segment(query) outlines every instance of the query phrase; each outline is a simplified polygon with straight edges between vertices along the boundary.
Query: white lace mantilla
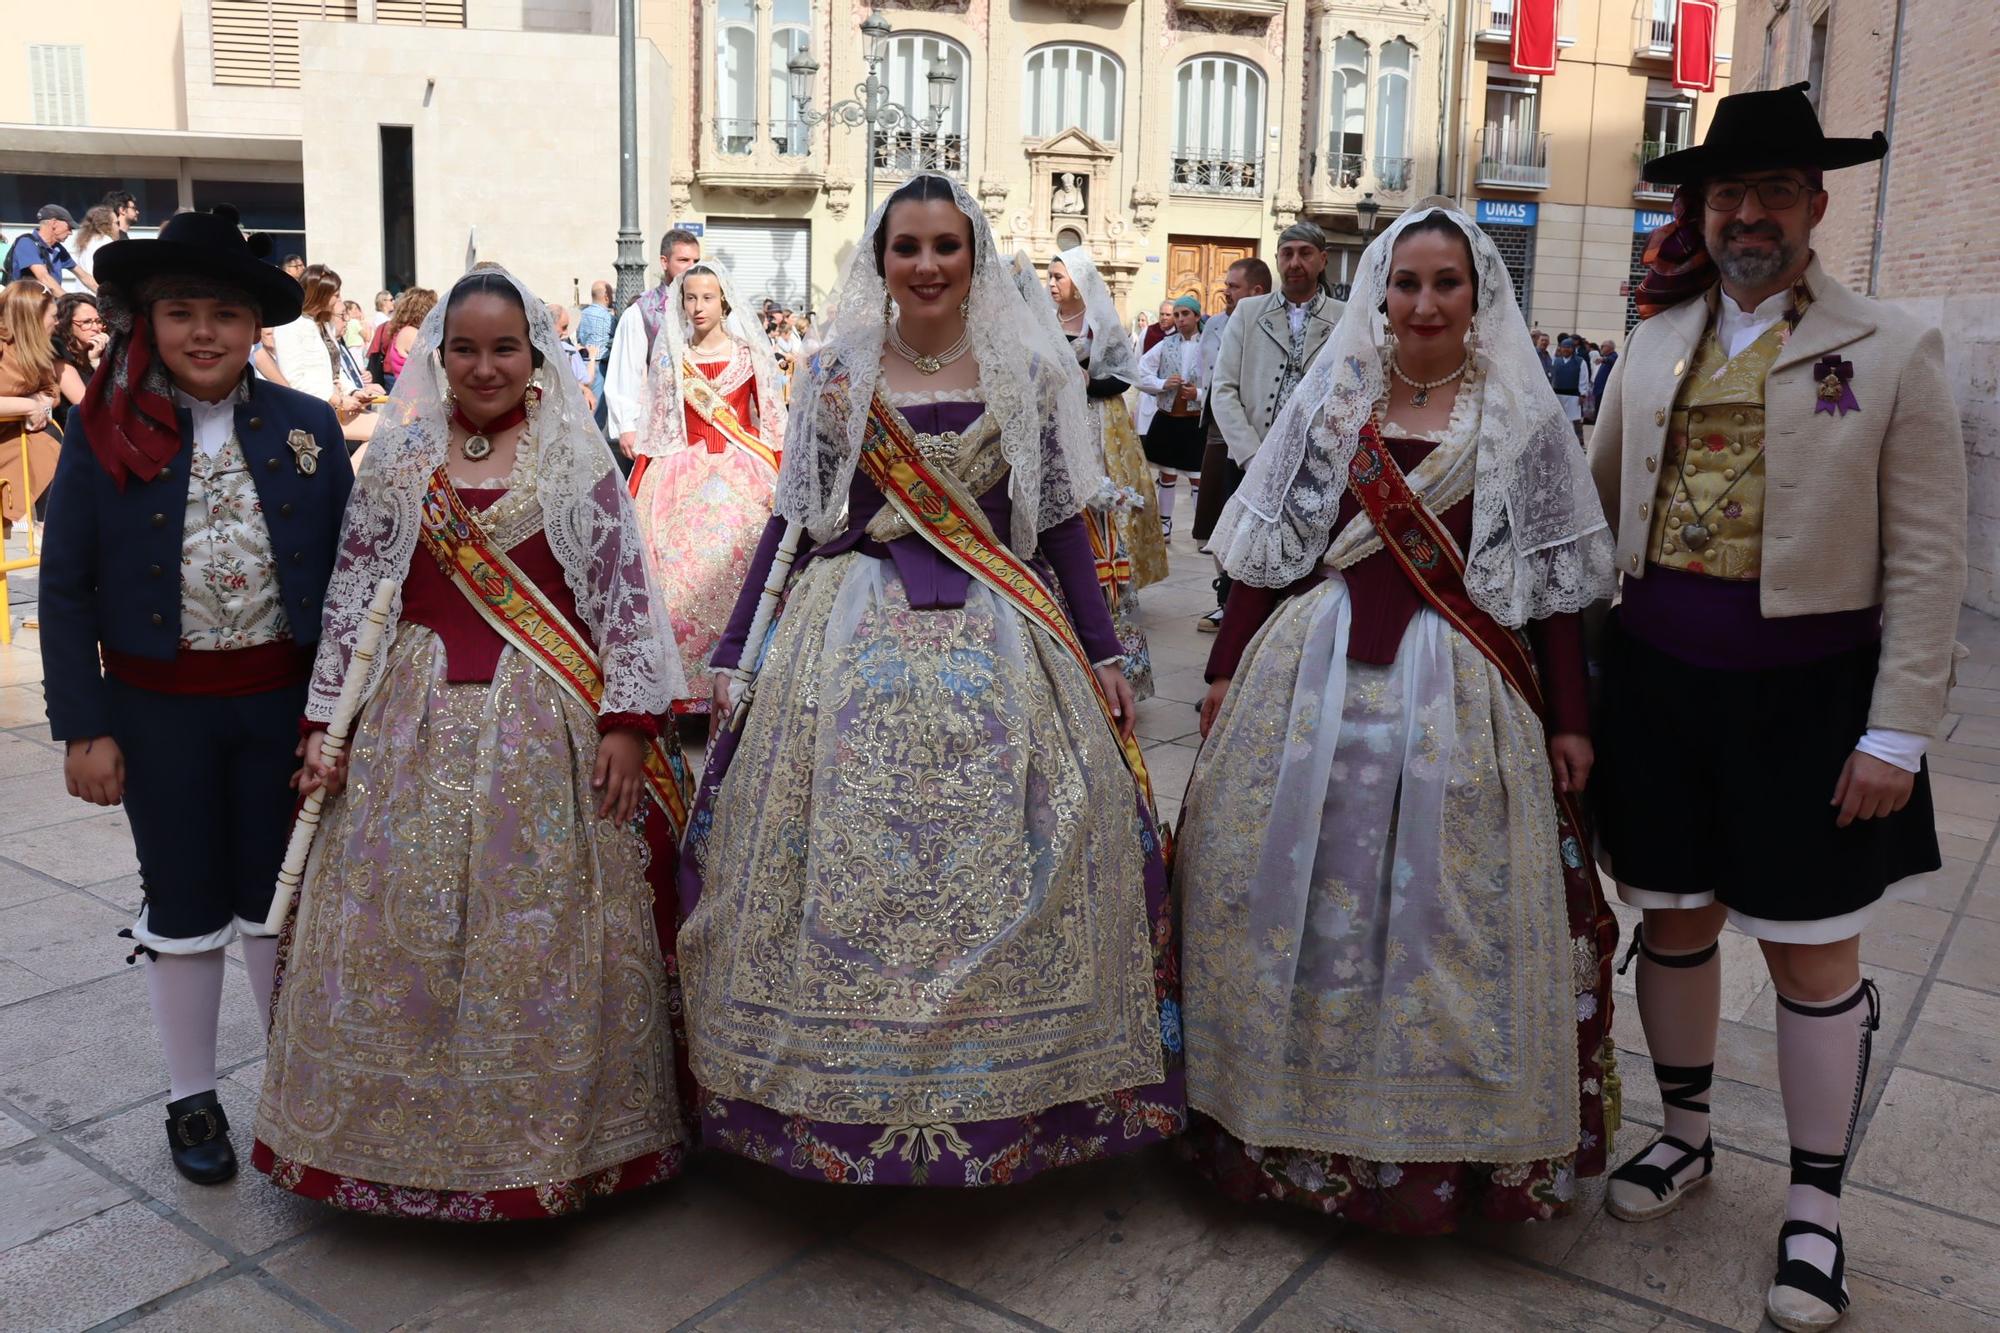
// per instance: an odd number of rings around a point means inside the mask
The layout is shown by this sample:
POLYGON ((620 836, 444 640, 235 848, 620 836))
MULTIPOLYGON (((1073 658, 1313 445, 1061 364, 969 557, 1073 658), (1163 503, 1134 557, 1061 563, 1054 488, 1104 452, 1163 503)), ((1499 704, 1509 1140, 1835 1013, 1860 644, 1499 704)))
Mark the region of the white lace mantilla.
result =
MULTIPOLYGON (((1041 318, 1024 300, 1008 263, 999 256, 987 218, 962 185, 936 176, 950 187, 955 204, 972 226, 974 264, 966 325, 987 417, 996 425, 1007 466, 1012 518, 1009 546, 1024 557, 1036 551, 1040 533, 1081 511, 1102 485, 1103 473, 1073 353, 1053 317, 1053 307, 1041 318)), ((829 540, 839 533, 871 403, 881 384, 881 361, 887 328, 885 282, 875 268, 874 243, 894 194, 871 217, 831 308, 827 336, 808 383, 795 385, 774 507, 780 516, 804 524, 817 540, 829 540)), ((968 400, 968 390, 958 389, 953 400, 968 400)))
POLYGON ((1518 628, 1531 619, 1580 610, 1612 594, 1613 544, 1585 459, 1534 354, 1504 263, 1490 238, 1454 206, 1427 203, 1405 214, 1364 252, 1353 294, 1331 339, 1278 416, 1209 541, 1231 576, 1256 586, 1285 587, 1312 569, 1327 551, 1361 430, 1387 396, 1387 340, 1382 308, 1393 249, 1410 224, 1441 213, 1467 237, 1478 273, 1473 378, 1460 389, 1453 419, 1476 412, 1472 536, 1465 579, 1472 600, 1503 624, 1518 628))
MULTIPOLYGON (((684 672, 661 602, 649 574, 631 503, 614 460, 566 367, 547 307, 507 272, 497 268, 474 271, 460 283, 499 281, 511 285, 526 311, 531 344, 544 355, 533 382, 543 391, 523 443, 541 510, 541 528, 576 600, 579 617, 597 647, 606 687, 601 712, 657 714, 687 692, 684 672)), ((339 557, 326 593, 324 625, 306 712, 312 719, 330 721, 363 618, 381 578, 402 586, 419 543, 422 501, 433 474, 449 455, 450 421, 439 355, 448 297, 427 317, 367 451, 346 510, 339 557)), ((372 694, 388 661, 402 604, 400 590, 366 690, 372 694)))

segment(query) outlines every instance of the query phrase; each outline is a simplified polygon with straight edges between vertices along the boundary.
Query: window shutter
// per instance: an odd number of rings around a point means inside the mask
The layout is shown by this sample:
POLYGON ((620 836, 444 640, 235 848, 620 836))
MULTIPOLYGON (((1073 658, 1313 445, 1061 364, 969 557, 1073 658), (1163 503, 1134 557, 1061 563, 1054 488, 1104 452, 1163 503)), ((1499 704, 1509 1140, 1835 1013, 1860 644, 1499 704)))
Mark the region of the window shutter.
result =
POLYGON ((216 85, 294 88, 300 86, 299 25, 302 21, 354 22, 357 17, 357 0, 211 0, 211 25, 213 80, 216 85))
POLYGON ((415 26, 464 27, 466 20, 466 0, 376 0, 376 19, 377 23, 415 26))
POLYGON ((81 45, 32 44, 28 47, 33 122, 42 125, 82 126, 88 123, 84 84, 83 49, 81 45))

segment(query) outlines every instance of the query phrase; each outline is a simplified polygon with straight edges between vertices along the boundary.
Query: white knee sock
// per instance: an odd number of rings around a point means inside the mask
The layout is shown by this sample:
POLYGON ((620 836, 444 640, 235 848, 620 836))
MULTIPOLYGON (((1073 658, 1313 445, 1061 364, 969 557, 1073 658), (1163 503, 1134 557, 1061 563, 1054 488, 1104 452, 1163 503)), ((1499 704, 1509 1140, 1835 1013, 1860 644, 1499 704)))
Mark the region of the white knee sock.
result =
MULTIPOLYGON (((1681 953, 1657 949, 1644 942, 1643 935, 1636 942, 1640 954, 1636 980, 1638 1007, 1663 1102, 1663 1132, 1698 1150, 1709 1136, 1709 1094, 1716 1048, 1721 996, 1721 967, 1717 945, 1681 953)), ((1684 1154, 1662 1142, 1642 1159, 1648 1164, 1666 1168, 1684 1154)), ((1683 1181, 1701 1169, 1692 1162, 1676 1179, 1683 1181)))
POLYGON ((246 934, 241 936, 246 967, 263 1026, 268 1033, 270 1025, 278 938, 271 936, 255 936, 246 934))
MULTIPOLYGON (((1788 1191, 1787 1217, 1838 1231, 1840 1190, 1869 1060, 1873 1030, 1879 1022, 1879 1001, 1871 984, 1863 980, 1832 1000, 1807 1002, 1779 996, 1776 1025, 1781 1089, 1791 1147, 1791 1183, 1788 1191)), ((1803 1259, 1830 1276, 1835 1254, 1833 1243, 1815 1235, 1793 1237, 1787 1243, 1789 1257, 1803 1259)))
POLYGON ((219 948, 195 954, 158 954, 146 965, 152 1010, 168 1067, 172 1101, 216 1088, 216 1041, 225 966, 223 950, 219 948))
POLYGON ((1176 495, 1179 488, 1177 484, 1164 484, 1156 487, 1160 517, 1169 519, 1173 516, 1176 495))

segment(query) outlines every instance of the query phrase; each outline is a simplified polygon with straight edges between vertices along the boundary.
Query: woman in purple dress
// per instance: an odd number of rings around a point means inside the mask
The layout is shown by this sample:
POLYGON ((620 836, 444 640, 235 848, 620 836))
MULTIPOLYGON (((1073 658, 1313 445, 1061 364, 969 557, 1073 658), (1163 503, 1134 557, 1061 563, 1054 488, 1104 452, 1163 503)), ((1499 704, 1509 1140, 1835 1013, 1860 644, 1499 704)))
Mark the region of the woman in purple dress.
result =
POLYGON ((794 399, 776 505, 730 627, 713 655, 719 727, 741 668, 757 668, 755 706, 737 714, 712 751, 683 859, 681 958, 705 1142, 806 1178, 849 1183, 995 1185, 1157 1142, 1182 1128, 1176 971, 1161 846, 1133 736, 1134 699, 1117 665, 1122 652, 1097 584, 1082 508, 1102 482, 1072 355, 1030 317, 976 204, 947 178, 925 174, 902 186, 871 220, 836 305, 831 338, 794 399), (773 561, 785 545, 799 549, 774 632, 745 646, 773 561))

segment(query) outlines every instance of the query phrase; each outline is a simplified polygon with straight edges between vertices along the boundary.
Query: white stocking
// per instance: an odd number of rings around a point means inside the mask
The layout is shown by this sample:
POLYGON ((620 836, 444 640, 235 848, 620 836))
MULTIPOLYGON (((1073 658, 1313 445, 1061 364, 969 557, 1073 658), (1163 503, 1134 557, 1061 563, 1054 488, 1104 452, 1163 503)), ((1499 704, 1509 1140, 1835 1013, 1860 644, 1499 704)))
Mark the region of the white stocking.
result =
POLYGON ((262 1027, 269 1032, 277 948, 277 937, 244 934, 240 936, 250 983, 259 1010, 262 1027))
POLYGON ((146 966, 151 1006, 168 1067, 171 1100, 178 1100, 216 1087, 216 1042, 225 965, 223 949, 218 948, 194 954, 157 953, 146 966))

